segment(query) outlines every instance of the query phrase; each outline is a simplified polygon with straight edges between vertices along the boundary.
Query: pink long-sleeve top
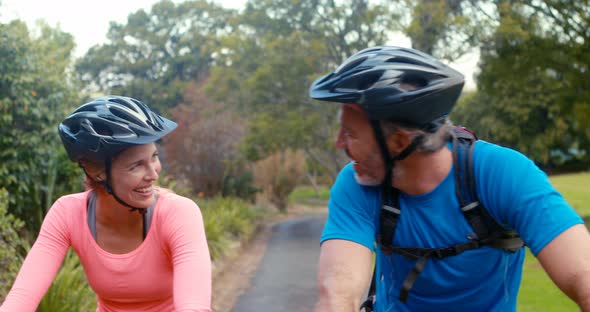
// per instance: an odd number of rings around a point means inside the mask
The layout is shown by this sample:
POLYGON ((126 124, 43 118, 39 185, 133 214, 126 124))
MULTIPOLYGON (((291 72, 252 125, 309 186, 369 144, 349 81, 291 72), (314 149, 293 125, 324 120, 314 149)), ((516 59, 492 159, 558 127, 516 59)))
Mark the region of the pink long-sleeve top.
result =
POLYGON ((54 278, 70 245, 80 258, 90 285, 97 295, 98 305, 97 311, 103 312, 118 311, 188 311, 211 312, 211 263, 200 209, 192 200, 172 193, 161 193, 156 203, 149 231, 144 241, 134 250, 125 254, 113 254, 104 250, 97 244, 90 231, 87 221, 87 201, 89 192, 64 196, 56 201, 45 218, 38 238, 26 258, 14 284, 4 303, 0 308, 0 312, 18 312, 35 311, 38 305, 54 278))

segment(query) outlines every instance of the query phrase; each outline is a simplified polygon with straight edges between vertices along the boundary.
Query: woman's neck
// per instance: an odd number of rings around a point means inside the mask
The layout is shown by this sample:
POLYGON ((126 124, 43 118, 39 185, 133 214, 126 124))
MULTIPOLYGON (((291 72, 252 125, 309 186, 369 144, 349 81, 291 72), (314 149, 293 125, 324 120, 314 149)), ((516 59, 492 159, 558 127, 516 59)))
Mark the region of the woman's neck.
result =
POLYGON ((95 190, 95 193, 97 197, 96 202, 96 221, 103 226, 115 229, 132 229, 142 224, 144 216, 136 211, 130 211, 129 208, 119 203, 113 196, 105 191, 95 190))

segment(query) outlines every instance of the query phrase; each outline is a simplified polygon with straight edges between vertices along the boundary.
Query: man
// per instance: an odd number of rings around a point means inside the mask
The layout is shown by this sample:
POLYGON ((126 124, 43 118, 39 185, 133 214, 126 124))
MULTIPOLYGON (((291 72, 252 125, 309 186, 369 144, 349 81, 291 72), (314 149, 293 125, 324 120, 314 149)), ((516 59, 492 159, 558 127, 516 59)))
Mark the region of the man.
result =
MULTIPOLYGON (((310 96, 315 99, 341 103, 339 131, 335 146, 344 150, 353 161, 342 169, 331 191, 328 219, 322 235, 319 271, 319 298, 316 311, 329 312, 358 311, 371 279, 373 259, 371 252, 376 251, 375 289, 374 311, 515 311, 525 253, 524 248, 505 248, 479 236, 465 214, 474 205, 460 206, 456 190, 456 167, 452 150, 457 141, 450 141, 456 131, 446 117, 456 103, 464 83, 463 76, 430 56, 416 50, 394 47, 376 47, 361 51, 351 57, 333 72, 315 81, 310 89, 310 96), (392 223, 391 216, 400 212, 399 216, 392 223)), ((540 262, 557 286, 585 311, 590 311, 590 236, 582 220, 551 185, 546 176, 533 162, 518 152, 479 140, 474 143, 472 167, 476 193, 485 210, 506 232, 516 232, 540 262)))

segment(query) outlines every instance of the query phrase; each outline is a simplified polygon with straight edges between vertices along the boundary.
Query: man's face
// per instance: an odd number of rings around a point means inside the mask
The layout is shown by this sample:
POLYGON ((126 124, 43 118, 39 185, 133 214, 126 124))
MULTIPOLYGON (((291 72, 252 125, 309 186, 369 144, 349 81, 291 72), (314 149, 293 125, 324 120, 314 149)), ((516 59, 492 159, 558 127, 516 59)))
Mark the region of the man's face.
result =
POLYGON ((384 177, 384 169, 383 160, 378 146, 369 120, 365 112, 358 105, 348 104, 343 104, 339 113, 340 127, 335 144, 337 149, 343 149, 346 153, 354 162, 355 177, 357 182, 362 185, 372 186, 380 184, 384 177))

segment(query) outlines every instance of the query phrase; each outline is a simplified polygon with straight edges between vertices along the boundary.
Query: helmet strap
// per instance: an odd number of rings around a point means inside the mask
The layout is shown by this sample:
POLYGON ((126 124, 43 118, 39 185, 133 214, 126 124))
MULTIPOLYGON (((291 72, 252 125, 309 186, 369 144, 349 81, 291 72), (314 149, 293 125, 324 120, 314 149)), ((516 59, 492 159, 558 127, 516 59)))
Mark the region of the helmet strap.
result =
MULTIPOLYGON (((384 134, 379 120, 371 120, 371 125, 373 129, 376 139, 381 151, 382 157, 384 161, 385 167, 385 175, 384 179, 382 183, 382 187, 384 191, 390 188, 392 182, 393 170, 396 161, 404 159, 412 153, 422 141, 424 137, 420 136, 413 139, 411 143, 399 154, 394 157, 392 157, 388 149, 384 134)), ((389 193, 389 190, 388 191, 384 193, 389 193)))
POLYGON ((128 207, 130 212, 137 211, 141 214, 145 214, 147 211, 147 209, 133 206, 127 203, 117 196, 112 187, 110 184, 111 161, 112 160, 108 157, 105 161, 106 176, 106 180, 99 182, 103 184, 107 192, 113 196, 117 202, 124 206, 128 207))
POLYGON ((79 162, 78 163, 79 166, 84 172, 87 177, 88 178, 96 183, 101 184, 104 186, 107 193, 113 196, 117 202, 124 206, 128 207, 131 212, 137 211, 141 214, 145 214, 148 209, 144 208, 135 207, 125 202, 116 195, 109 182, 110 181, 111 161, 110 159, 105 160, 106 178, 104 181, 98 181, 93 178, 87 171, 85 167, 79 162))

